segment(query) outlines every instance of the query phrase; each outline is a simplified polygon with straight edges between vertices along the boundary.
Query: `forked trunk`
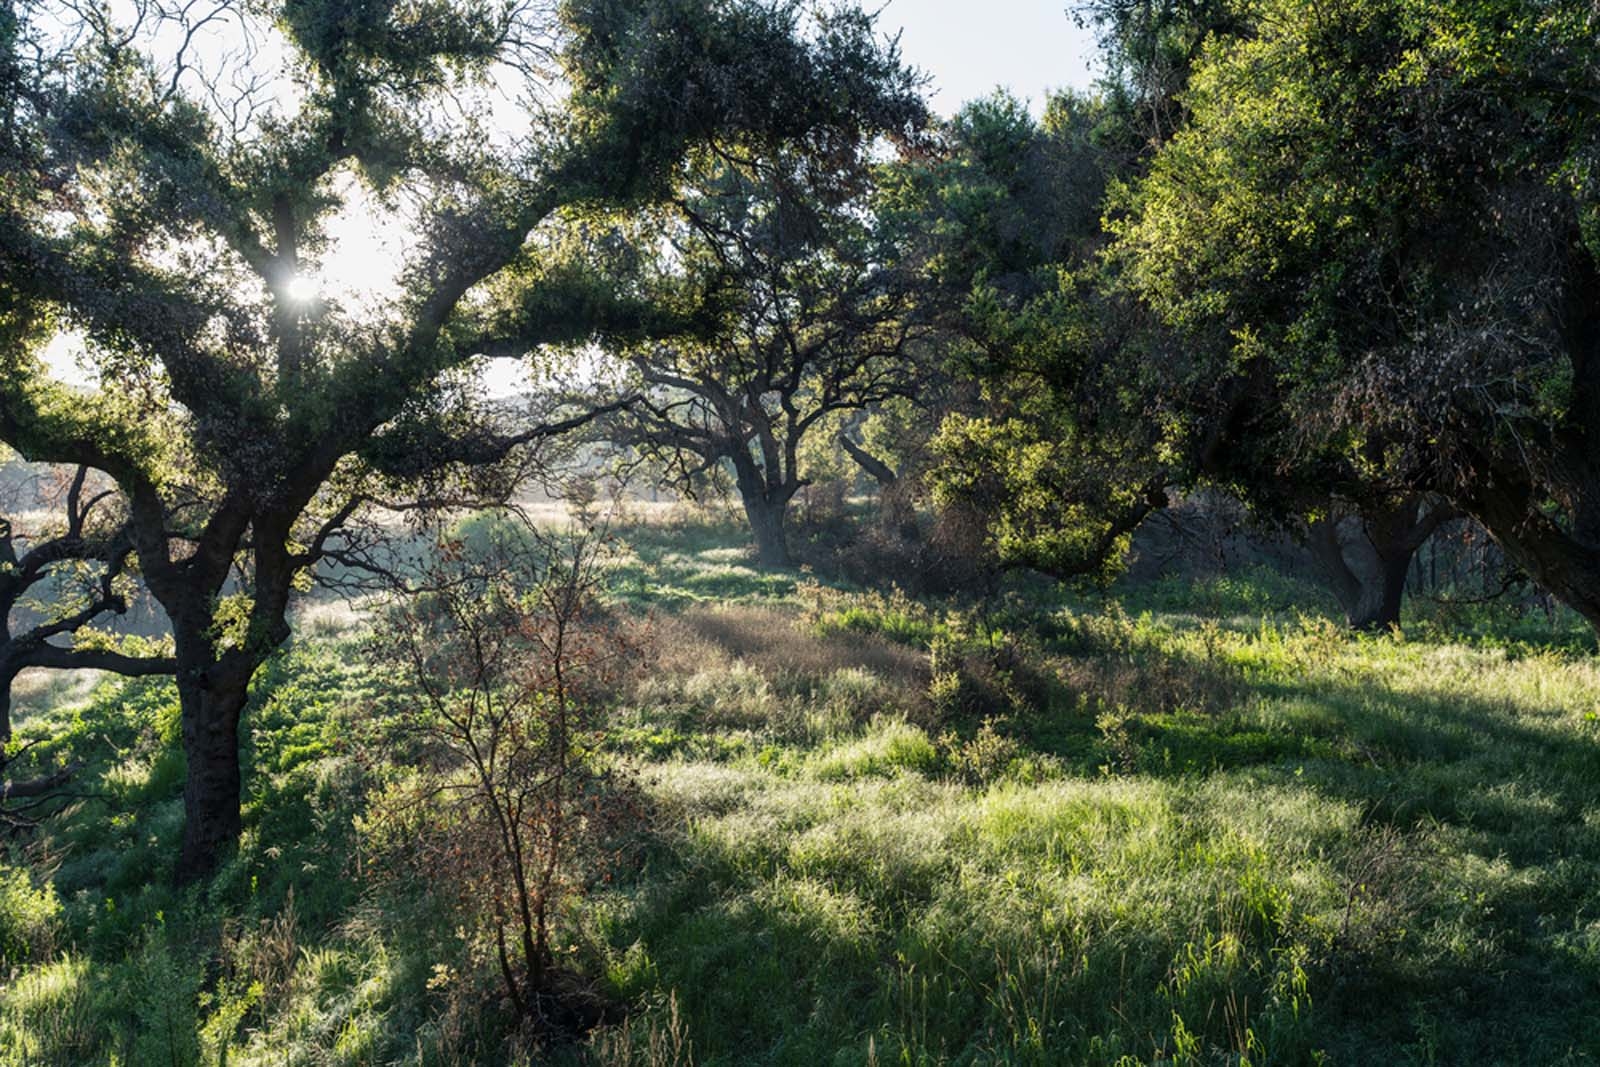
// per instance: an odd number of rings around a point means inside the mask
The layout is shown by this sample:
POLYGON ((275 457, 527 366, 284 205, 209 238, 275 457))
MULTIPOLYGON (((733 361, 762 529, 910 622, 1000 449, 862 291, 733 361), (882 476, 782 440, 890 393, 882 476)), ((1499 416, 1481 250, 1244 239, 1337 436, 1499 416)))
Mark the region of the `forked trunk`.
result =
POLYGON ((749 454, 738 454, 733 457, 737 486, 757 549, 759 565, 762 569, 787 569, 792 565, 786 530, 787 508, 790 501, 801 486, 797 481, 792 484, 779 484, 782 472, 774 470, 764 472, 749 454))
POLYGON ((1364 629, 1385 630, 1400 624, 1400 607, 1405 599, 1406 576, 1411 570, 1411 559, 1417 549, 1409 549, 1401 555, 1390 555, 1386 557, 1379 552, 1378 587, 1378 610, 1372 617, 1364 629))
POLYGON ((1357 534, 1348 546, 1340 539, 1338 518, 1325 518, 1310 525, 1308 542, 1341 606, 1350 629, 1373 632, 1385 631, 1400 624, 1410 562, 1419 548, 1442 522, 1456 515, 1448 506, 1410 494, 1384 504, 1370 506, 1361 513, 1357 534))
POLYGON ((1397 555, 1378 552, 1376 573, 1363 591, 1361 606, 1348 620, 1352 629, 1374 632, 1382 632, 1399 625, 1410 563, 1415 550, 1409 550, 1397 555))

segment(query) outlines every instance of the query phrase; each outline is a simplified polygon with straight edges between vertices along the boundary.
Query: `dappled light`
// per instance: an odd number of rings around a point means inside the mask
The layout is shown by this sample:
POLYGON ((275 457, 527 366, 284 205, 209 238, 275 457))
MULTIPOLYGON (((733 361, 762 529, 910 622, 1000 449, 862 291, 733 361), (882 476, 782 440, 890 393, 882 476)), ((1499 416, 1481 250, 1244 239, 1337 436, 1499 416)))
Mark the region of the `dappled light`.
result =
POLYGON ((866 4, 749 0, 0 0, 0 1063, 8 1067, 664 1067, 1579 1064, 1600 1053, 1600 95, 1600 9, 1588 0, 1225 0, 866 4))

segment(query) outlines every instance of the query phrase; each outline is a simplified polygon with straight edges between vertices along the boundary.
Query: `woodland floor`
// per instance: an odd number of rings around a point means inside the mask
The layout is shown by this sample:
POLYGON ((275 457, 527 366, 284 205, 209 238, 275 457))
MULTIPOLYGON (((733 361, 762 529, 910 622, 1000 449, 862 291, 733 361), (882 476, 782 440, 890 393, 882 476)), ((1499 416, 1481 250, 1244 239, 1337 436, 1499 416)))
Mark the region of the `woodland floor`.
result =
POLYGON ((618 1010, 619 1019, 578 1044, 542 1050, 510 1041, 491 975, 425 894, 375 869, 369 803, 396 771, 381 760, 391 682, 363 665, 360 613, 321 607, 258 684, 248 722, 247 835, 237 858, 208 885, 181 893, 169 887, 183 772, 174 693, 166 683, 34 682, 19 721, 37 765, 86 758, 72 798, 0 867, 0 1062, 7 1064, 446 1064, 524 1062, 616 1064, 1561 1064, 1600 1057, 1600 672, 1587 638, 1567 620, 1414 616, 1402 636, 1349 637, 1331 621, 1321 594, 1266 572, 1078 594, 1025 586, 978 606, 753 571, 737 525, 680 520, 627 527, 612 586, 654 651, 615 709, 607 748, 638 788, 642 813, 621 860, 561 922, 564 952, 618 1010))

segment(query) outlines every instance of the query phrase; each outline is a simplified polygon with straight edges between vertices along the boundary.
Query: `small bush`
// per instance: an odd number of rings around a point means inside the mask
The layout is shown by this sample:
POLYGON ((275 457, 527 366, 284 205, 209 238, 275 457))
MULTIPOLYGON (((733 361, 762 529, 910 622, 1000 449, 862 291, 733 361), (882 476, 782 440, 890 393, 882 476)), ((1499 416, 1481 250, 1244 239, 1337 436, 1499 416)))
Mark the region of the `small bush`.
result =
POLYGON ((975 735, 963 742, 953 733, 942 735, 940 745, 953 772, 967 784, 977 786, 987 785, 1008 776, 1022 755, 1022 746, 1013 738, 1001 732, 993 718, 986 718, 975 735))
POLYGON ((61 918, 61 907, 52 882, 36 888, 27 868, 0 865, 0 973, 25 963, 43 961, 53 953, 61 918))
MULTIPOLYGON (((424 584, 426 592, 394 603, 373 643, 374 652, 403 672, 417 696, 407 723, 424 744, 414 773, 396 785, 369 821, 389 866, 454 912, 465 939, 470 935, 523 1025, 554 1035, 582 1033, 594 1025, 599 1012, 559 961, 560 918, 607 863, 609 840, 629 808, 626 788, 602 761, 603 713, 628 658, 623 631, 599 600, 605 542, 587 530, 556 539, 529 528, 474 553, 447 542, 424 584), (440 869, 452 872, 448 883, 431 882, 440 869)), ((348 1060, 365 1058, 374 1035, 352 1020, 339 1040, 348 1060)))

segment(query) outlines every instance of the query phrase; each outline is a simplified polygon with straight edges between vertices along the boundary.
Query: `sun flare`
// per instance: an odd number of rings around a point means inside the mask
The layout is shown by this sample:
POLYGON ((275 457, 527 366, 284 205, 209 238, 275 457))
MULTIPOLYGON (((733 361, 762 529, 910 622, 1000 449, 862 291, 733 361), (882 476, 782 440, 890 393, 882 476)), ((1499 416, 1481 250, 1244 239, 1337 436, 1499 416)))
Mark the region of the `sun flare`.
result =
POLYGON ((319 288, 316 280, 306 275, 295 275, 287 284, 285 292, 288 299, 292 302, 298 304, 307 304, 311 302, 318 296, 319 288))

